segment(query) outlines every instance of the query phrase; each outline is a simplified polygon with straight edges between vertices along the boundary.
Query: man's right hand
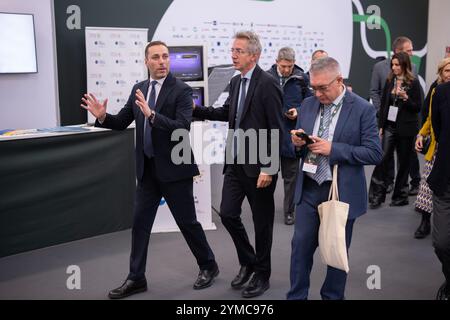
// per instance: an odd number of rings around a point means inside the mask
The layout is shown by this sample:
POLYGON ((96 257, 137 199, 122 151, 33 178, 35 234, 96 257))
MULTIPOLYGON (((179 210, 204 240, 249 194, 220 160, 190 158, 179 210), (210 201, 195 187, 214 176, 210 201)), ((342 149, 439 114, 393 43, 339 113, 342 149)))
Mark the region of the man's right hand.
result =
POLYGON ((82 100, 85 103, 80 106, 87 110, 96 118, 101 122, 105 121, 106 115, 106 110, 108 99, 105 99, 103 103, 100 103, 93 94, 85 94, 82 100))
POLYGON ((306 144, 305 140, 302 139, 296 135, 297 132, 301 133, 305 131, 303 129, 299 129, 297 130, 291 130, 291 140, 293 144, 297 147, 301 147, 305 145, 306 144))

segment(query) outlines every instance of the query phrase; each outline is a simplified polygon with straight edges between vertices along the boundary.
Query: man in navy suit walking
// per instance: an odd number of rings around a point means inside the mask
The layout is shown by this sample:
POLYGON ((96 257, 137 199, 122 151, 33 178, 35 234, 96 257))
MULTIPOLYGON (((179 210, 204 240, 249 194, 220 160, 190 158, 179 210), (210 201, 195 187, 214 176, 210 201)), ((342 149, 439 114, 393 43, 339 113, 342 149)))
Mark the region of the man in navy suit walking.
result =
POLYGON ((118 130, 125 130, 134 120, 136 124, 136 173, 138 181, 136 193, 130 262, 130 271, 123 285, 109 292, 110 299, 118 299, 147 290, 145 271, 149 239, 152 227, 160 201, 164 197, 180 229, 200 268, 198 277, 193 286, 194 289, 202 289, 210 286, 219 272, 218 267, 201 225, 197 220, 193 195, 193 177, 200 174, 191 153, 191 162, 176 164, 171 160, 171 151, 179 142, 171 140, 172 133, 179 128, 189 131, 192 117, 192 89, 169 73, 169 51, 167 45, 160 41, 152 41, 145 47, 145 62, 151 78, 135 85, 126 104, 117 115, 106 114, 107 99, 101 103, 91 94, 84 95, 82 106, 97 118, 96 126, 118 130))
MULTIPOLYGON (((330 56, 313 62, 310 71, 310 83, 315 96, 305 99, 298 115, 296 130, 292 130, 292 141, 302 161, 299 167, 295 197, 296 209, 295 231, 292 241, 291 268, 290 276, 291 288, 287 295, 287 299, 307 299, 314 253, 318 245, 318 233, 320 222, 317 207, 328 199, 332 176, 331 166, 338 164, 338 183, 340 200, 349 204, 349 212, 346 228, 346 244, 349 249, 355 219, 367 211, 367 188, 364 170, 364 165, 375 165, 381 161, 382 153, 374 109, 372 105, 360 97, 346 90, 341 73, 339 63, 330 56), (306 141, 296 136, 295 132, 305 132, 314 142, 306 146, 306 141)), ((344 271, 328 266, 326 278, 321 289, 322 299, 344 299, 345 284, 347 275, 344 271)))

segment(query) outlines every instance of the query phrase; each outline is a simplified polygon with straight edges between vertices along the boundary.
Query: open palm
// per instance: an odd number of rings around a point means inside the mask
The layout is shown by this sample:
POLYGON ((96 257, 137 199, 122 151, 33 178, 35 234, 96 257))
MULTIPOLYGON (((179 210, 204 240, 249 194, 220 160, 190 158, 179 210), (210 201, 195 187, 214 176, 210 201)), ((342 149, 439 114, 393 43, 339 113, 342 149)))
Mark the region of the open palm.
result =
POLYGON ((99 102, 93 94, 85 94, 82 100, 85 103, 80 106, 87 110, 96 118, 102 120, 106 115, 106 110, 108 99, 105 99, 102 104, 99 102))

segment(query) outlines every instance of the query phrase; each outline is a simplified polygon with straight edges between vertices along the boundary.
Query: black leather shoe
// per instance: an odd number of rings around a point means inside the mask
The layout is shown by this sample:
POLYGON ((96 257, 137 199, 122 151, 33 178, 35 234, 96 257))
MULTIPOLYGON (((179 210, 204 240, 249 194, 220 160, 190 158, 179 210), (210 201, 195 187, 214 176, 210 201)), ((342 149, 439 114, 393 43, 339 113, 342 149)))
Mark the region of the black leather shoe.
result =
POLYGON ((422 221, 420 225, 413 236, 417 239, 422 239, 429 235, 431 231, 430 221, 425 219, 422 219, 422 221))
POLYGON ((284 223, 287 225, 293 225, 295 222, 294 214, 292 213, 287 213, 289 214, 285 214, 284 223))
POLYGON ((394 188, 394 184, 389 184, 389 185, 386 190, 387 195, 388 194, 392 192, 394 188))
POLYGON ((250 298, 262 295, 265 291, 269 289, 270 285, 269 280, 266 280, 255 274, 252 278, 248 285, 242 292, 242 297, 246 298, 250 298))
POLYGON ((198 290, 203 289, 209 287, 213 284, 214 280, 219 274, 219 269, 217 265, 212 269, 208 270, 200 270, 198 276, 198 277, 193 286, 193 289, 198 290))
POLYGON ((405 200, 393 200, 390 204, 391 207, 400 206, 404 206, 409 204, 409 203, 408 199, 403 199, 405 200))
POLYGON ((419 192, 419 186, 411 186, 409 190, 409 196, 416 196, 419 192))
POLYGON ((450 300, 450 288, 447 288, 447 284, 448 283, 444 282, 439 289, 436 298, 436 300, 450 300))
POLYGON ((134 294, 142 292, 147 291, 147 284, 146 279, 143 279, 138 281, 128 280, 125 281, 122 286, 119 287, 110 291, 108 295, 109 299, 119 299, 127 297, 134 294))
POLYGON ((241 266, 241 267, 238 273, 231 283, 231 287, 235 289, 240 289, 244 285, 245 285, 250 278, 253 273, 253 268, 250 266, 241 266))

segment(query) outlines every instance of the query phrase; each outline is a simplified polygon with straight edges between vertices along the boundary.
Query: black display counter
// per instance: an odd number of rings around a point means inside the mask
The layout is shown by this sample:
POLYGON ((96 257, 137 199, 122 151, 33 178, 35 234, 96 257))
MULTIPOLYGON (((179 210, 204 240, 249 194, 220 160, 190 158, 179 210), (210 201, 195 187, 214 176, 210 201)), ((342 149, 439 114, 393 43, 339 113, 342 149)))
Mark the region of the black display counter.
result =
POLYGON ((134 128, 119 132, 108 130, 77 134, 51 136, 39 138, 0 141, 0 257, 125 229, 131 227, 135 191, 134 128))

